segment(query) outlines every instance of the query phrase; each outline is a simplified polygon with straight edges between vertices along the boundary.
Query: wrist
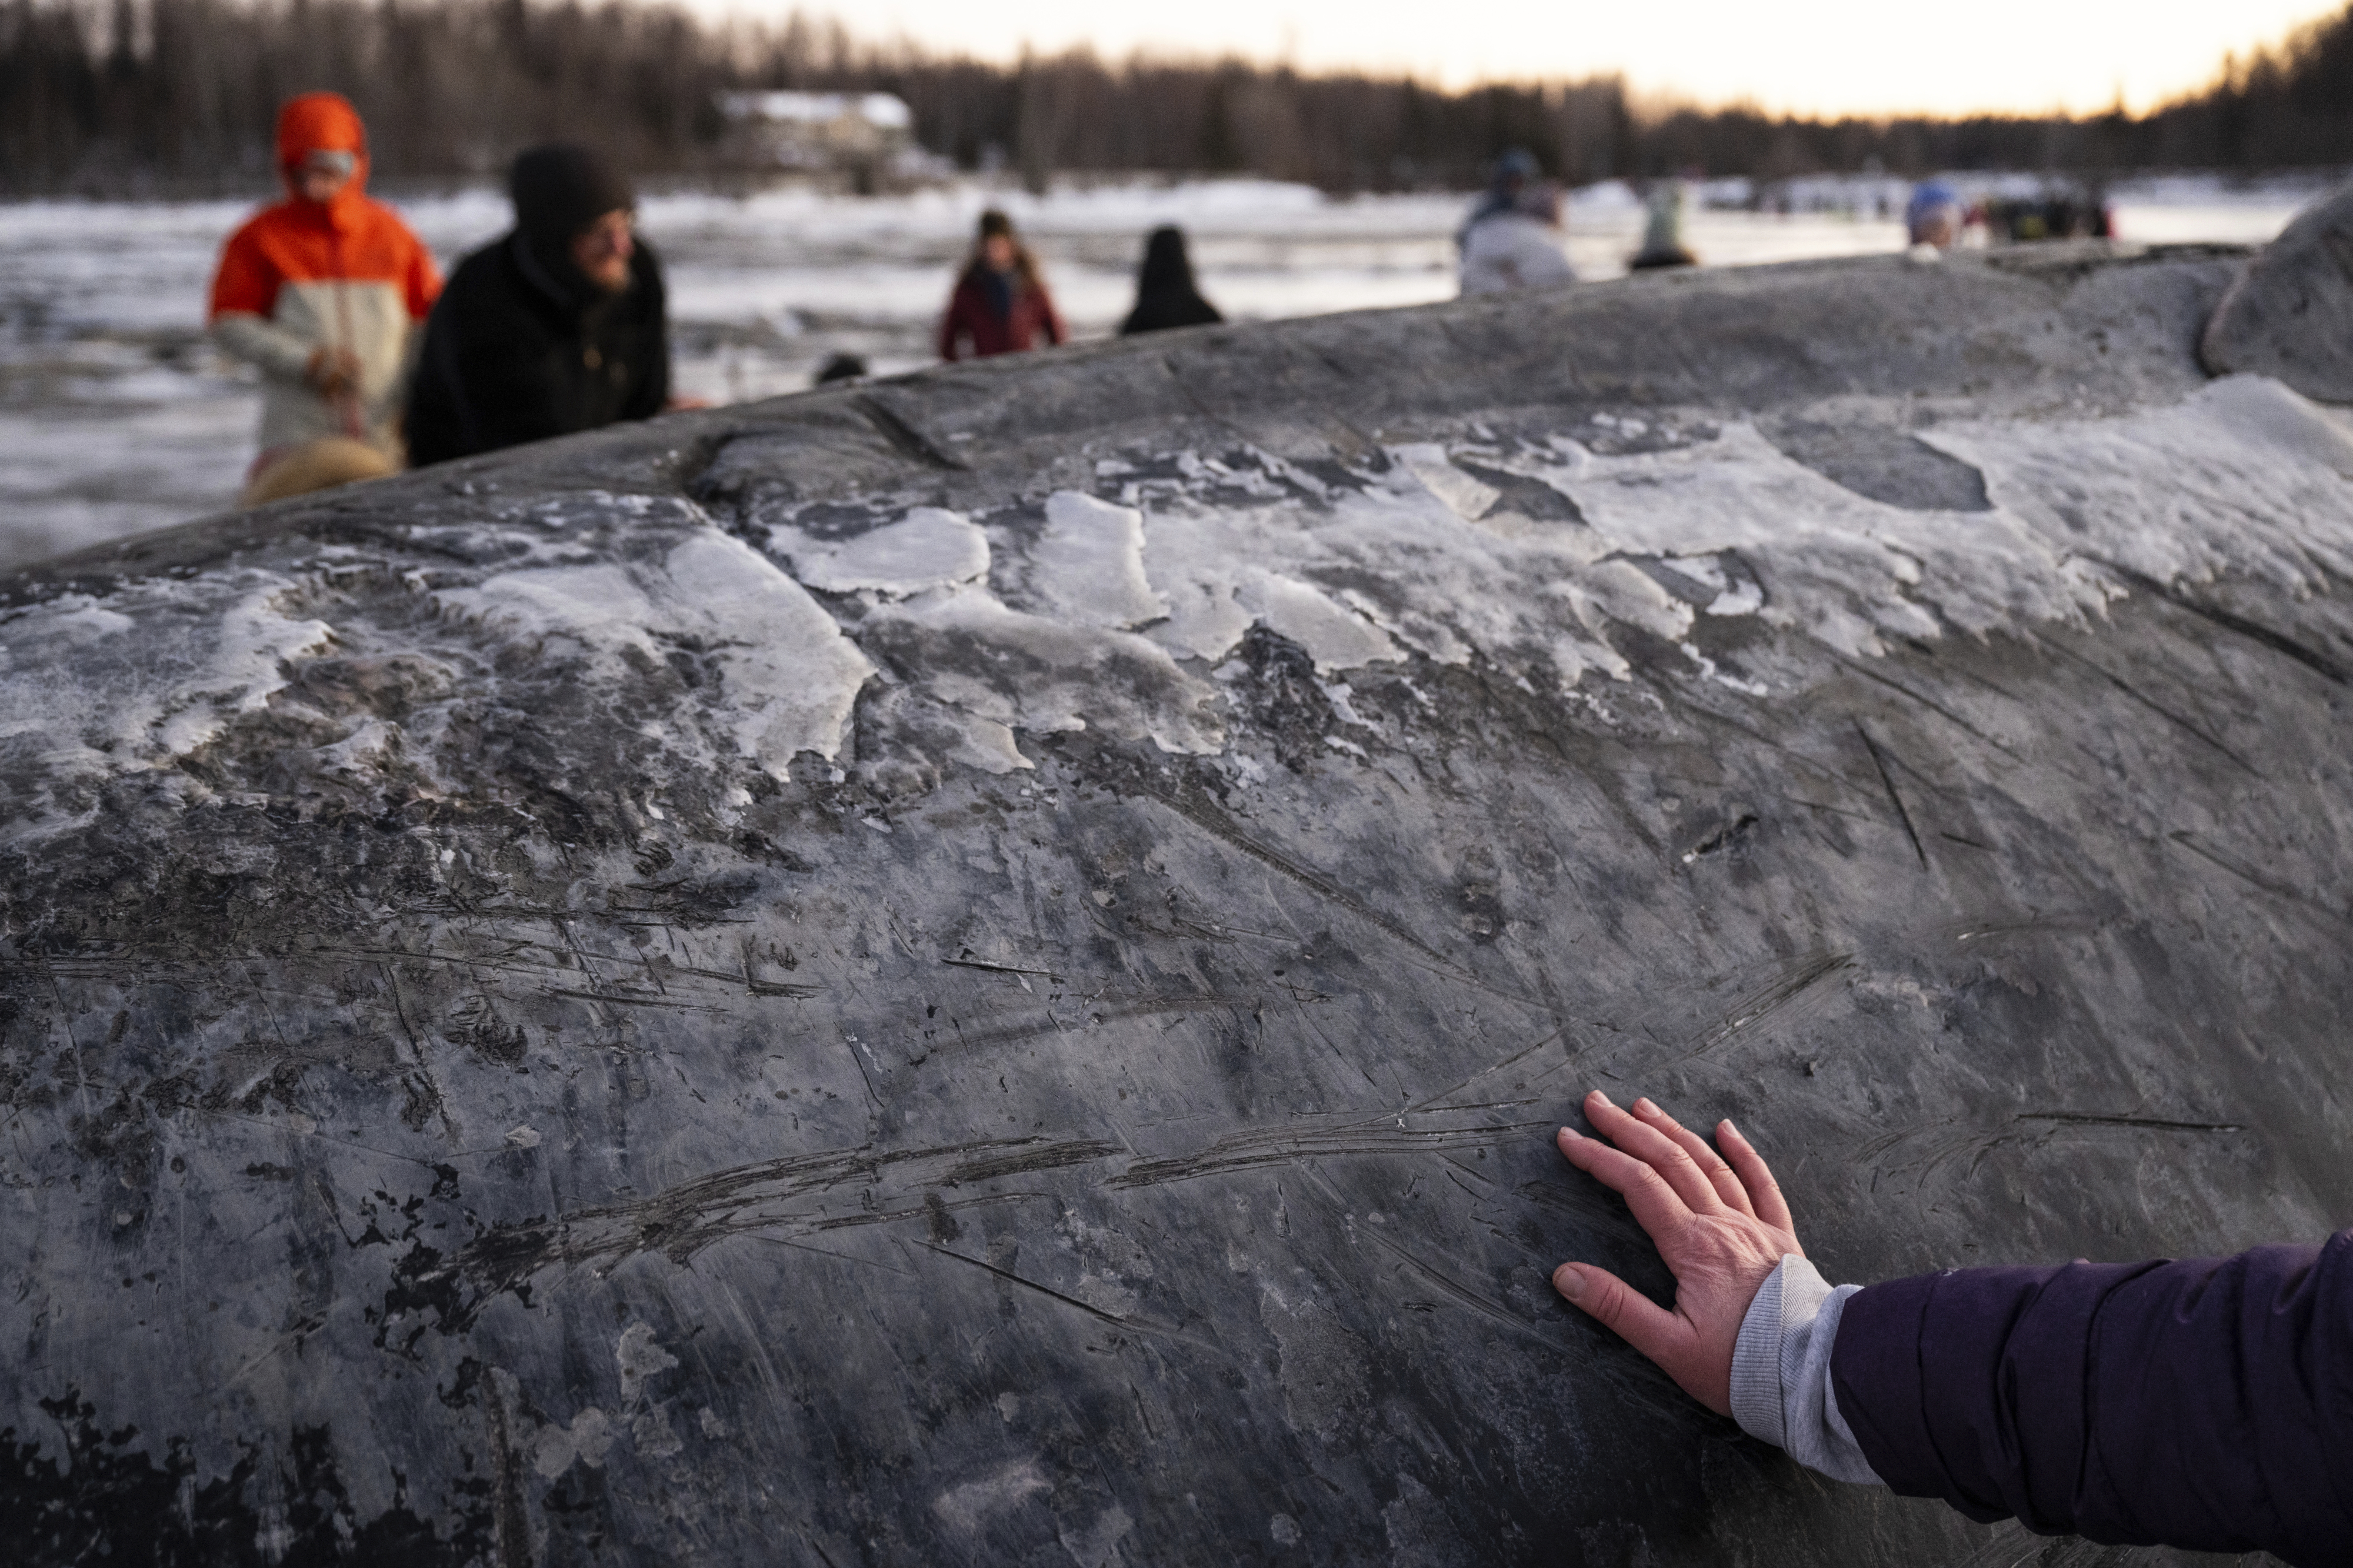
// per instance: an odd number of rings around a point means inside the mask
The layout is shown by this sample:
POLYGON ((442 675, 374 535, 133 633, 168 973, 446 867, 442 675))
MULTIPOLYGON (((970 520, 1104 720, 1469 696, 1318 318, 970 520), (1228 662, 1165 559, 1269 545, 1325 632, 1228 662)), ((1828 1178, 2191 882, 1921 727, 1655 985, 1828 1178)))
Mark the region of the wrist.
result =
POLYGON ((1864 1484, 1880 1484, 1840 1414, 1830 1379, 1830 1359, 1845 1304, 1861 1288, 1850 1285, 1833 1289, 1801 1255, 1785 1255, 1751 1301, 1736 1344, 1732 1379, 1732 1414, 1744 1431, 1780 1447, 1803 1465, 1838 1479, 1864 1484))

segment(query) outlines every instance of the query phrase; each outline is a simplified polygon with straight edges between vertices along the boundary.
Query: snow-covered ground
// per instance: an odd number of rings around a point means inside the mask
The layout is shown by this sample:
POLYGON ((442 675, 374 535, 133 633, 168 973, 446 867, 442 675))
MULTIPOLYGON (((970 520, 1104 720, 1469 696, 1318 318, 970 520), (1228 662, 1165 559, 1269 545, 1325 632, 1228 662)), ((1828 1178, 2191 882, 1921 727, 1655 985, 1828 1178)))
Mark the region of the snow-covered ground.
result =
MULTIPOLYGON (((979 210, 1001 205, 1030 236, 1077 336, 1108 335, 1127 308, 1143 234, 1163 222, 1187 227, 1206 292, 1233 319, 1264 319, 1428 302, 1453 296, 1451 237, 1467 198, 1448 195, 1327 199, 1302 185, 1238 180, 1165 185, 1134 183, 1059 190, 1044 199, 970 184, 872 200, 786 189, 744 199, 695 193, 649 197, 640 224, 670 266, 681 390, 723 402, 798 391, 830 353, 854 352, 884 374, 928 363, 930 330, 979 210)), ((204 294, 219 245, 248 208, 248 205, 39 203, 0 206, 0 567, 202 515, 229 504, 248 460, 258 400, 249 374, 215 356, 201 334, 204 294)), ((2152 242, 2263 242, 2314 193, 2309 186, 2229 187, 2207 179, 2173 179, 2117 187, 2113 194, 2120 237, 2152 242)), ((1706 264, 1734 266, 1899 248, 1897 222, 1831 210, 1770 216, 1694 205, 1686 237, 1706 264)), ((1588 279, 1618 276, 1640 233, 1641 210, 1630 192, 1615 184, 1577 192, 1568 216, 1572 260, 1588 279)), ((479 191, 397 203, 446 266, 505 226, 504 200, 479 191)))

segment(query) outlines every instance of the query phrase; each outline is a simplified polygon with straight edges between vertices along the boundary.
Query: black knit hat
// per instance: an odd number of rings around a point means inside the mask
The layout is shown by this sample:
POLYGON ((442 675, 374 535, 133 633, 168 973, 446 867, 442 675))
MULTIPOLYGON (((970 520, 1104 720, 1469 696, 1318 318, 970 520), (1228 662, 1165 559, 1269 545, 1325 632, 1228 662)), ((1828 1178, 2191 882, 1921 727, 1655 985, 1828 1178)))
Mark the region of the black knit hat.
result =
POLYGON ((608 212, 636 208, 636 195, 628 179, 600 154, 583 145, 561 143, 531 148, 516 156, 509 179, 517 227, 538 258, 552 264, 567 256, 571 240, 608 212))

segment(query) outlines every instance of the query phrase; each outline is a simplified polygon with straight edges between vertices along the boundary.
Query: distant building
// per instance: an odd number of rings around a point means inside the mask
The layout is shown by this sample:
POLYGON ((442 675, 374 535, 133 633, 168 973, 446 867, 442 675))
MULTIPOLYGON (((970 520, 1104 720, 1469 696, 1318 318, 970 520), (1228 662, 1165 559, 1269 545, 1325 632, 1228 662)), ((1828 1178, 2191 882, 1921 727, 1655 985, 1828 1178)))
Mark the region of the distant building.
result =
POLYGON ((847 174, 859 191, 871 192, 890 175, 924 174, 929 161, 914 142, 913 111, 903 100, 891 93, 824 93, 780 90, 720 93, 716 103, 728 122, 737 161, 749 168, 785 171, 811 174, 847 174))

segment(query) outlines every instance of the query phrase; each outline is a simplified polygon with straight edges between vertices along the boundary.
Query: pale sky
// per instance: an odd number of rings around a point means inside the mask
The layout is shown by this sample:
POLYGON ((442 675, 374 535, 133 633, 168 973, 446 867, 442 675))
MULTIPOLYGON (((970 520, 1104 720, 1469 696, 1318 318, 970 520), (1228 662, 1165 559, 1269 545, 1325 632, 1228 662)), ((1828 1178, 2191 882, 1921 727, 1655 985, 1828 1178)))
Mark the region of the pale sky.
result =
MULTIPOLYGON (((2209 80, 2225 52, 2277 40, 2296 24, 2338 10, 2341 0, 1710 0, 1534 3, 1525 0, 1193 0, 1114 6, 1099 0, 1023 0, 996 5, 966 0, 867 0, 853 5, 807 0, 805 10, 839 15, 860 37, 906 34, 935 48, 1011 59, 1026 43, 1047 53, 1082 41, 1116 58, 1140 45, 1187 55, 1236 53, 1263 61, 1286 58, 1308 70, 1346 67, 1404 71, 1453 88, 1482 79, 1552 79, 1621 70, 1639 89, 1715 104, 1746 99, 1768 108, 1812 114, 2105 109, 2119 90, 2136 110, 2209 80)), ((701 0, 703 7, 782 19, 791 0, 701 0)))

